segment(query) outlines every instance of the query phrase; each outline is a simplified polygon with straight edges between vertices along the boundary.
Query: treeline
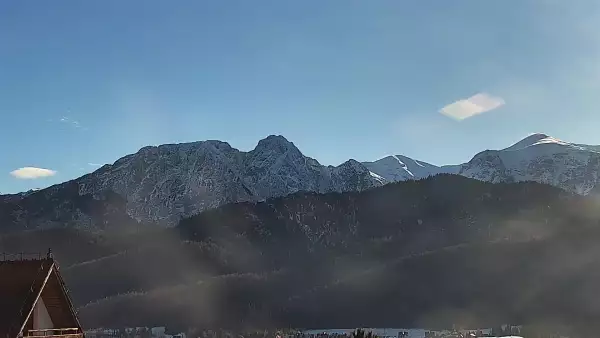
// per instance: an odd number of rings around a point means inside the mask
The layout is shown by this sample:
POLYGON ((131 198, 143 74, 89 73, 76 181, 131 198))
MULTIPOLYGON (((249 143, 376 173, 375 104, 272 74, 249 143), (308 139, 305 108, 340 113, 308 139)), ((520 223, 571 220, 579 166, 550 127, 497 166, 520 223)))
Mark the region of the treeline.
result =
MULTIPOLYGON (((132 232, 126 234, 74 232, 62 239, 52 238, 53 248, 75 302, 87 327, 124 325, 135 326, 169 325, 176 328, 199 327, 418 327, 447 326, 459 322, 479 327, 508 322, 523 323, 548 319, 588 327, 600 313, 592 295, 594 287, 600 280, 600 254, 598 250, 600 211, 596 200, 567 193, 559 189, 534 183, 492 184, 451 175, 441 175, 423 180, 402 182, 359 193, 328 194, 300 193, 259 203, 238 203, 211 210, 182 221, 178 227, 172 229, 132 232), (66 245, 66 238, 76 246, 66 245)), ((20 241, 44 244, 45 232, 22 233, 20 241)))

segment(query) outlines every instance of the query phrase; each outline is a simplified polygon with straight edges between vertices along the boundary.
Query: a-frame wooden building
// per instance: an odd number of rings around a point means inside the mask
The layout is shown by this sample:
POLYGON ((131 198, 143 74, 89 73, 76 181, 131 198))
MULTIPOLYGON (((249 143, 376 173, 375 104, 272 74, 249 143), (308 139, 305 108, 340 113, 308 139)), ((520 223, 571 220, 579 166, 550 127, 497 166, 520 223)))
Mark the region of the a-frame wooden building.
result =
POLYGON ((56 263, 49 252, 48 257, 29 259, 17 256, 13 259, 0 256, 0 338, 34 337, 41 338, 83 338, 83 331, 77 317, 56 263))

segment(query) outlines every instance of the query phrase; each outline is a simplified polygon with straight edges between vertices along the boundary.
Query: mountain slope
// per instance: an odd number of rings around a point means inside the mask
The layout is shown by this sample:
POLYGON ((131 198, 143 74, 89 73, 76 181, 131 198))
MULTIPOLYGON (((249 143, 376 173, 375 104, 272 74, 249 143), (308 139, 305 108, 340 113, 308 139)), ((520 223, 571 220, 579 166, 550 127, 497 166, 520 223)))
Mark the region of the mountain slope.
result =
MULTIPOLYGON (((102 256, 60 267, 87 326, 144 325, 192 325, 226 327, 246 324, 308 326, 328 323, 345 326, 417 324, 420 318, 434 321, 434 305, 456 312, 444 320, 460 318, 459 309, 479 320, 533 318, 547 314, 534 305, 572 277, 588 284, 597 280, 591 267, 600 266, 595 254, 585 258, 585 253, 594 248, 600 216, 594 199, 565 192, 557 188, 533 183, 491 184, 454 175, 441 175, 418 181, 405 181, 361 192, 319 194, 302 192, 257 203, 236 203, 209 210, 181 222, 177 227, 132 235, 128 240, 118 239, 119 245, 112 244, 112 239, 105 237, 97 250, 102 256), (533 295, 537 284, 531 284, 542 278, 548 289, 533 295), (490 270, 490 261, 496 262, 497 274, 490 270), (511 278, 504 273, 521 273, 520 278, 511 278), (497 297, 489 290, 493 287, 500 291, 497 297), (494 287, 503 276, 509 279, 494 287), (521 243, 543 243, 539 245, 525 245, 521 243), (495 313, 482 312, 497 308, 495 313), (496 257, 487 261, 480 257, 496 257)), ((554 315, 568 316, 571 304, 579 302, 556 296, 552 298, 554 315)), ((68 245, 55 249, 56 256, 78 257, 68 245)), ((596 315, 594 308, 584 308, 577 314, 596 315)))
POLYGON ((95 194, 102 191, 111 190, 127 199, 128 214, 141 221, 173 225, 182 217, 187 217, 208 209, 229 203, 244 201, 259 201, 271 197, 282 196, 299 191, 329 192, 358 191, 382 185, 371 178, 367 169, 355 161, 349 161, 337 167, 324 167, 317 161, 302 154, 295 145, 281 136, 271 136, 260 141, 254 150, 246 153, 233 148, 225 142, 209 141, 142 148, 138 153, 124 157, 116 162, 78 180, 81 195, 95 194))
POLYGON ((534 134, 503 150, 486 150, 474 156, 472 160, 461 166, 459 174, 468 177, 491 182, 508 182, 531 181, 557 186, 563 189, 585 195, 591 193, 598 186, 600 166, 600 153, 597 146, 582 145, 570 143, 542 134, 534 134))
POLYGON ((413 179, 420 179, 443 173, 458 173, 458 167, 454 166, 448 166, 440 167, 424 162, 415 160, 402 155, 392 155, 373 162, 362 162, 369 171, 377 175, 374 177, 379 177, 383 178, 382 182, 389 183, 413 179))
POLYGON ((35 192, 26 194, 0 196, 0 233, 7 232, 15 232, 38 229, 63 228, 77 228, 95 231, 100 230, 113 230, 117 228, 123 231, 140 226, 140 223, 129 217, 126 211, 126 200, 121 196, 109 190, 99 192, 93 195, 80 196, 78 192, 79 187, 76 181, 71 181, 35 192))
POLYGON ((157 224, 173 226, 182 218, 229 203, 246 201, 253 202, 303 191, 323 193, 332 192, 360 191, 404 179, 417 179, 440 171, 434 166, 402 157, 404 162, 409 163, 417 175, 399 176, 388 170, 382 173, 386 179, 372 172, 385 167, 378 161, 367 166, 354 160, 350 160, 336 167, 321 165, 317 160, 303 155, 297 147, 283 137, 272 135, 260 141, 254 149, 248 152, 242 152, 221 141, 207 141, 146 147, 134 154, 126 156, 83 177, 39 191, 33 191, 22 194, 0 196, 0 232, 11 230, 68 226, 102 229, 118 227, 116 223, 105 220, 105 209, 109 205, 94 207, 93 215, 90 208, 78 207, 83 203, 106 200, 105 196, 113 196, 119 200, 117 208, 122 213, 118 218, 127 219, 127 224, 157 224), (39 213, 40 207, 52 209, 52 214, 39 213), (412 166, 423 166, 418 172, 412 166))

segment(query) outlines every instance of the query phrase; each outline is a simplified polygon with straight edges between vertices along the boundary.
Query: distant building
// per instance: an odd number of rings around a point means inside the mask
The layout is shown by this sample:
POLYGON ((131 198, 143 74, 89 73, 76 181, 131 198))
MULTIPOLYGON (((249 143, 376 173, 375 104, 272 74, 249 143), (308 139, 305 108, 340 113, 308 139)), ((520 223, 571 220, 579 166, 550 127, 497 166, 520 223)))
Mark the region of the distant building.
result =
POLYGON ((151 336, 154 338, 164 338, 166 334, 166 328, 164 327, 155 327, 151 328, 151 336))
POLYGON ((121 337, 121 335, 118 329, 94 329, 92 330, 87 330, 84 332, 85 336, 85 338, 108 338, 121 337))
POLYGON ((19 337, 40 338, 83 338, 83 331, 77 317, 56 263, 49 251, 46 257, 35 257, 25 258, 21 255, 12 255, 0 254, 0 338, 15 338, 19 337))

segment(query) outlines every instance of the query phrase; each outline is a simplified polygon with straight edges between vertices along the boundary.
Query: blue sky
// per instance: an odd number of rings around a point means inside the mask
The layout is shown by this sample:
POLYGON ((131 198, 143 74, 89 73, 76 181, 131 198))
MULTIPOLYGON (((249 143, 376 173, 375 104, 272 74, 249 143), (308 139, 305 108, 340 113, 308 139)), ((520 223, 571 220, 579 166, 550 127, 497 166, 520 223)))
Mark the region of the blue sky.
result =
POLYGON ((402 154, 436 164, 462 163, 481 150, 503 148, 532 132, 544 132, 572 142, 600 144, 600 112, 600 7, 596 1, 521 0, 387 1, 320 0, 134 1, 46 1, 24 0, 0 2, 0 192, 5 193, 43 187, 82 175, 146 145, 213 139, 221 139, 245 151, 269 134, 283 134, 305 153, 325 164, 338 164, 348 159, 374 160, 389 154, 402 154), (439 113, 443 107, 484 92, 505 103, 498 108, 460 121, 439 113), (33 180, 17 179, 8 173, 23 166, 55 170, 54 176, 33 180))

